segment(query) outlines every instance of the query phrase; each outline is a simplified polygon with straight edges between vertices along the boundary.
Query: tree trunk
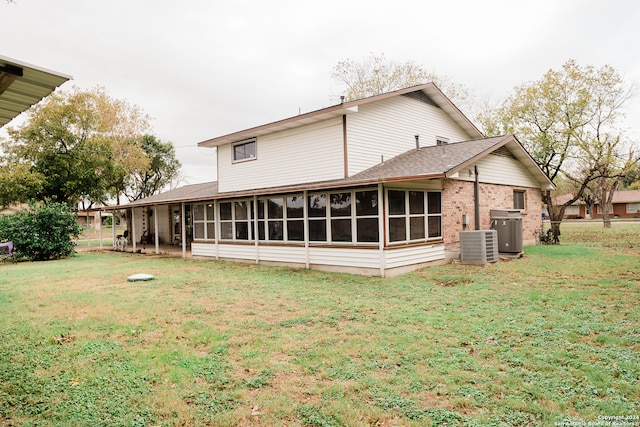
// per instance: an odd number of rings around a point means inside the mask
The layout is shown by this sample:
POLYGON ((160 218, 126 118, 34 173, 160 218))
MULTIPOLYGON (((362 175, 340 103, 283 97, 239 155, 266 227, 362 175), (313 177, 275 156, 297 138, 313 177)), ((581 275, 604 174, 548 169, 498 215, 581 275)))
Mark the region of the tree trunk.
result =
POLYGON ((542 195, 543 202, 546 204, 549 215, 551 234, 554 243, 558 243, 558 238, 560 235, 560 224, 561 224, 566 206, 563 205, 559 206, 554 205, 553 197, 550 191, 545 191, 542 195))
POLYGON ((615 178, 612 182, 603 177, 600 181, 600 205, 603 211, 603 224, 604 228, 611 228, 611 220, 610 213, 613 212, 612 204, 613 196, 619 185, 620 180, 615 178))

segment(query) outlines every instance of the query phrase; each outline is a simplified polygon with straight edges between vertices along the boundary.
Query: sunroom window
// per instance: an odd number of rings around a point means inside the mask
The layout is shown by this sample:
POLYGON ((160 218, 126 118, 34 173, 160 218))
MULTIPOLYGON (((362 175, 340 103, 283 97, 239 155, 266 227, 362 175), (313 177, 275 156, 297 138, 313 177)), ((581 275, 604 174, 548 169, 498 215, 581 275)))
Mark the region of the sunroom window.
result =
POLYGON ((441 192, 428 192, 417 190, 387 190, 388 206, 388 224, 389 242, 393 243, 412 242, 441 238, 442 230, 441 192))
POLYGON ((239 200, 231 202, 219 202, 220 230, 220 239, 227 240, 249 240, 250 220, 249 222, 251 204, 249 200, 239 200))
POLYGON ((193 227, 193 233, 194 239, 213 240, 215 239, 215 222, 214 205, 213 201, 208 203, 198 204, 194 204, 192 209, 193 227))
POLYGON ((304 241, 304 199, 302 195, 278 196, 271 197, 258 200, 258 232, 259 240, 274 241, 304 241))
POLYGON ((378 222, 378 190, 364 190, 362 191, 349 191, 326 193, 312 193, 308 195, 309 237, 310 242, 329 242, 339 244, 364 243, 374 243, 379 241, 378 222))

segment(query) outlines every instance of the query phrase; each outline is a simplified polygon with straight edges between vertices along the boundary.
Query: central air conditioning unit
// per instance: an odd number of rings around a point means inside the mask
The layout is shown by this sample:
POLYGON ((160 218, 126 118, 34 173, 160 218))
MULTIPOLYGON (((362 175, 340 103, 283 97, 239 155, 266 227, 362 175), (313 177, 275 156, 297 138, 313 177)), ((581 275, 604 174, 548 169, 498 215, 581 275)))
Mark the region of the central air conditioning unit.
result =
POLYGON ((472 231, 464 231, 460 232, 460 247, 461 245, 460 258, 462 263, 491 263, 499 261, 498 238, 498 234, 497 230, 476 230, 472 231))

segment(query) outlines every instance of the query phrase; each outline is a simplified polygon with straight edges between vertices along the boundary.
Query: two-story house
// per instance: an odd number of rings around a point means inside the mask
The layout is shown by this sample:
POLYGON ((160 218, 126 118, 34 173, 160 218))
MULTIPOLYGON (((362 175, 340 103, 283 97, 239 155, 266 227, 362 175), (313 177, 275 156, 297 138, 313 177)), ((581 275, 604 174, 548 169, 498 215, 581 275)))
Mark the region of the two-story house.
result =
POLYGON ((156 241, 178 241, 195 256, 386 276, 445 261, 458 253, 460 230, 489 229, 490 209, 518 209, 522 215, 524 242, 533 243, 541 222, 541 190, 553 188, 552 183, 514 136, 485 137, 434 84, 426 84, 341 104, 204 141, 198 146, 217 147, 217 182, 192 185, 144 199, 119 208, 133 209, 133 236, 141 235, 143 229, 152 231, 156 241))

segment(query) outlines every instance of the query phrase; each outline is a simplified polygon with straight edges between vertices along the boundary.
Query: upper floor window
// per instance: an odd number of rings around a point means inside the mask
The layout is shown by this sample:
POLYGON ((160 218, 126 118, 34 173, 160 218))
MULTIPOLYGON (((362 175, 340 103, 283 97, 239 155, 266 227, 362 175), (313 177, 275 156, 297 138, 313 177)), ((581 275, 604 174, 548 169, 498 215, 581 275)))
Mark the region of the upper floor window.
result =
POLYGON ((252 139, 233 144, 233 162, 255 159, 256 157, 256 139, 252 139))
POLYGON ((514 209, 525 210, 526 208, 526 196, 525 198, 526 192, 523 190, 514 190, 513 193, 513 207, 514 209))

